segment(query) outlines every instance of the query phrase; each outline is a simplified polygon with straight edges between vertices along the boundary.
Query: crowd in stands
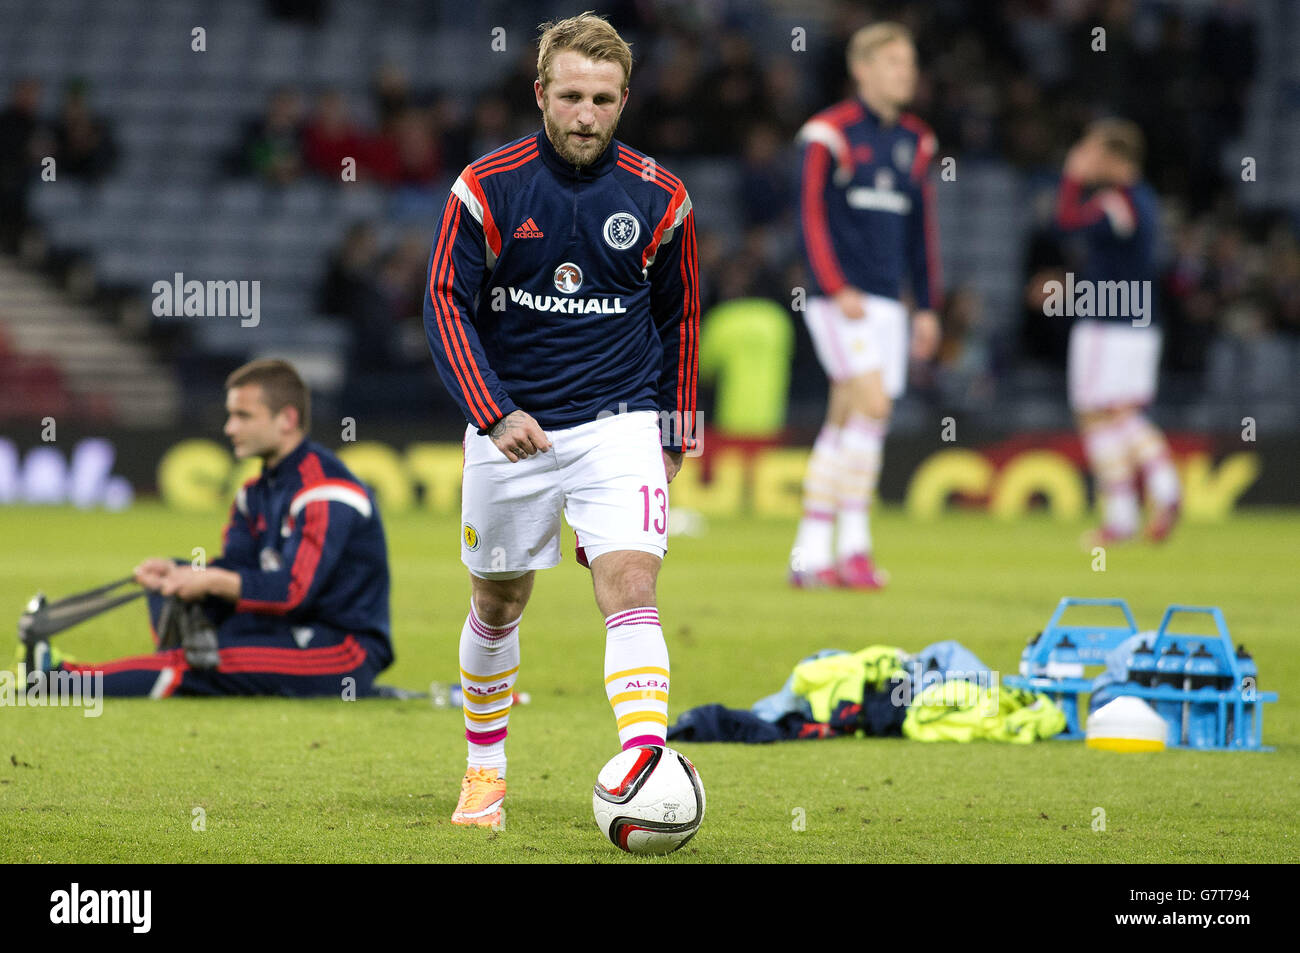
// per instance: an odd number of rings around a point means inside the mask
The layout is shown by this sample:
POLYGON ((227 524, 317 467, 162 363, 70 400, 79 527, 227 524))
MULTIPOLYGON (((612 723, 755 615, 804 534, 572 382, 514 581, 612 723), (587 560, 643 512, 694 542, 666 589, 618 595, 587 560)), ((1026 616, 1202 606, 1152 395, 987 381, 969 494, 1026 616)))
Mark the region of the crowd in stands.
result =
MULTIPOLYGON (((722 265, 740 258, 748 264, 746 291, 788 303, 791 288, 803 283, 797 253, 795 131, 811 113, 851 93, 843 53, 852 31, 875 17, 907 23, 916 36, 923 76, 913 111, 935 127, 942 155, 1009 162, 1029 180, 1050 189, 1068 145, 1087 122, 1105 114, 1136 119, 1148 138, 1147 176, 1169 207, 1162 303, 1167 326, 1166 367, 1193 376, 1204 373, 1207 350, 1216 336, 1300 335, 1300 258, 1295 221, 1282 214, 1248 217, 1236 206, 1236 183, 1224 175, 1222 147, 1241 134, 1257 60, 1256 24, 1244 0, 1210 0, 1199 6, 1132 0, 1004 0, 990 3, 882 2, 870 6, 835 0, 822 7, 829 29, 810 31, 808 50, 797 52, 772 19, 774 5, 624 2, 603 8, 632 41, 635 60, 631 96, 617 136, 669 163, 706 157, 735 159, 734 189, 741 229, 699 235, 704 306, 718 300, 722 265), (1104 52, 1096 49, 1098 26, 1104 30, 1104 52)), ((338 183, 349 159, 358 179, 423 199, 411 207, 435 213, 450 181, 469 160, 540 126, 532 89, 536 55, 528 43, 498 86, 471 98, 415 86, 400 68, 381 65, 367 90, 277 88, 229 150, 225 172, 280 186, 307 179, 338 183)), ((430 226, 413 215, 403 224, 417 226, 383 248, 374 223, 357 222, 322 269, 319 308, 348 320, 358 331, 350 365, 357 374, 424 363, 419 327, 430 226)), ((990 401, 1010 368, 1025 361, 1061 365, 1065 338, 1036 312, 1032 288, 1061 261, 1051 230, 1039 227, 1024 254, 1025 308, 1018 320, 993 320, 969 283, 949 287, 943 314, 946 342, 933 366, 912 368, 917 391, 934 399, 990 401)), ((115 159, 111 131, 87 109, 83 90, 71 85, 53 122, 39 114, 40 90, 21 83, 0 118, 0 183, 44 155, 57 155, 63 172, 93 180, 108 174, 115 159)), ((283 15, 314 23, 328 16, 328 3, 281 3, 283 15)), ((14 222, 22 197, 6 183, 0 220, 14 222)), ((524 3, 519 18, 545 5, 524 3)))

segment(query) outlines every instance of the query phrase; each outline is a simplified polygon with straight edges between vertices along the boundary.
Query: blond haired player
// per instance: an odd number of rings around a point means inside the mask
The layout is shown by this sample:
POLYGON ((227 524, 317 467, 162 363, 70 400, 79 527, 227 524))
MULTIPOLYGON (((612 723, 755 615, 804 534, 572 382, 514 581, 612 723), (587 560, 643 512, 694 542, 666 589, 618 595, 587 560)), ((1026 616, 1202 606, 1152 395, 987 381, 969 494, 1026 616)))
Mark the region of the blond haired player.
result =
POLYGON ((804 317, 821 363, 831 381, 827 415, 815 442, 805 478, 803 513, 791 558, 791 583, 798 587, 837 586, 869 590, 882 588, 886 575, 875 566, 868 510, 877 484, 893 400, 903 393, 909 352, 907 312, 900 298, 906 277, 915 302, 910 350, 919 359, 931 356, 938 344, 937 310, 941 289, 934 201, 927 174, 938 144, 928 125, 902 109, 913 99, 917 78, 916 53, 909 30, 896 23, 878 23, 859 30, 850 41, 847 57, 857 94, 814 115, 796 137, 803 147, 800 195, 800 223, 806 262, 812 285, 804 317))
POLYGON ((656 578, 667 547, 668 487, 686 450, 693 450, 699 314, 696 242, 691 202, 681 181, 647 156, 612 138, 628 94, 631 50, 608 21, 590 13, 543 25, 534 90, 544 129, 503 146, 469 165, 455 182, 437 226, 424 317, 429 343, 442 379, 470 422, 465 435, 461 557, 469 569, 473 596, 458 648, 469 759, 454 823, 501 827, 506 783, 505 746, 512 694, 520 667, 519 626, 537 571, 559 563, 562 512, 576 532, 579 561, 589 566, 606 631, 605 686, 622 746, 663 745, 667 726, 669 660, 656 602, 656 578))

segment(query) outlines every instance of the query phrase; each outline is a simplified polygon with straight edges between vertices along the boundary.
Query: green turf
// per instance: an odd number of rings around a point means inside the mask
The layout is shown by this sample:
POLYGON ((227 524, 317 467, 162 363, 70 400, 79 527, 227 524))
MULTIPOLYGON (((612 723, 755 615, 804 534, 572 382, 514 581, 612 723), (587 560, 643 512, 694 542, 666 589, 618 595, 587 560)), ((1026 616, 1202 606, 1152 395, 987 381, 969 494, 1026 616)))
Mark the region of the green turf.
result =
MULTIPOLYGON (((791 592, 783 581, 792 524, 782 521, 712 520, 704 536, 675 538, 659 594, 673 666, 672 711, 715 701, 742 708, 778 688, 795 661, 816 649, 892 642, 914 650, 939 639, 958 639, 996 669, 1014 672, 1025 638, 1042 627, 1060 595, 1123 596, 1147 629, 1170 601, 1221 605, 1235 637, 1257 656, 1261 686, 1282 694, 1265 718, 1266 753, 1183 752, 1124 756, 1088 750, 1080 743, 932 745, 890 739, 796 742, 765 746, 682 744, 699 768, 709 796, 705 827, 683 852, 652 862, 819 861, 1241 862, 1297 860, 1300 660, 1294 646, 1300 514, 1260 510, 1220 526, 1184 526, 1165 548, 1113 548, 1104 573, 1076 545, 1080 529, 1036 518, 1006 525, 979 515, 958 515, 927 525, 886 510, 874 521, 878 550, 895 581, 887 593, 791 592), (1105 810, 1105 831, 1093 830, 1096 807, 1105 810)), ((511 716, 508 828, 497 835, 448 824, 464 762, 461 715, 420 702, 314 700, 108 700, 97 720, 76 709, 0 708, 0 861, 546 861, 630 861, 598 836, 590 811, 591 781, 618 744, 602 685, 603 630, 586 575, 570 559, 541 577, 523 625, 522 689, 534 700, 511 716), (206 812, 206 831, 192 830, 195 807, 206 812)), ((0 507, 0 613, 13 618, 38 587, 55 597, 120 575, 141 557, 218 546, 218 521, 142 505, 122 514, 0 507)), ((398 662, 384 680, 411 688, 456 675, 456 640, 468 602, 455 519, 418 514, 388 520, 398 662)), ((139 652, 148 644, 142 604, 60 636, 60 647, 85 660, 139 652)))

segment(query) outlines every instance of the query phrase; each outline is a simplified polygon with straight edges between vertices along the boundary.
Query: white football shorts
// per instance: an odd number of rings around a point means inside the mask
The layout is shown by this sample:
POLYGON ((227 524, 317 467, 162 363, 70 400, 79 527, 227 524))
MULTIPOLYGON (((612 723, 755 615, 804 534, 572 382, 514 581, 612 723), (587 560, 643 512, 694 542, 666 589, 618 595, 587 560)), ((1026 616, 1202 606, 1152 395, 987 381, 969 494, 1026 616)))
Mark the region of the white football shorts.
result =
POLYGON ((1070 407, 1076 412, 1093 412, 1129 405, 1143 406, 1152 402, 1156 391, 1162 336, 1158 326, 1136 327, 1128 323, 1082 319, 1075 322, 1070 333, 1068 352, 1068 385, 1070 407))
POLYGON ((553 447, 548 451, 511 463, 487 436, 479 435, 472 425, 465 431, 462 488, 461 558, 473 574, 488 578, 509 578, 530 570, 551 568, 560 562, 561 514, 577 534, 577 543, 588 561, 615 550, 638 550, 664 557, 667 549, 668 492, 658 415, 655 411, 637 411, 610 416, 569 428, 546 431, 553 447))
POLYGON ((839 381, 880 370, 886 393, 892 398, 897 399, 905 389, 908 354, 906 310, 900 301, 864 293, 865 317, 855 320, 847 318, 832 298, 820 296, 809 297, 804 317, 821 364, 832 381, 839 381))

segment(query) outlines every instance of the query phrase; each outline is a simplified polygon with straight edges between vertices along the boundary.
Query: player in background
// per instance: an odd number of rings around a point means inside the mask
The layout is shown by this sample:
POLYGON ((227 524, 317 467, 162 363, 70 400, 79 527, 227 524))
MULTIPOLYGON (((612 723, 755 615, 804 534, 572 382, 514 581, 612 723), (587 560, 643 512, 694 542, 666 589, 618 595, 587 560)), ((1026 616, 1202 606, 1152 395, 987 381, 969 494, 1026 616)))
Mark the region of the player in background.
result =
POLYGON ((870 590, 882 588, 886 575, 875 566, 868 509, 876 488, 893 400, 903 393, 909 352, 907 313, 899 297, 907 275, 915 303, 910 350, 919 360, 931 357, 938 345, 941 286, 933 191, 926 175, 937 148, 935 136, 923 121, 901 109, 912 100, 917 81, 916 52, 908 29, 887 21, 862 28, 850 40, 846 58, 858 94, 814 115, 796 136, 803 147, 799 207, 805 259, 812 286, 803 314, 820 360, 831 382, 827 415, 815 442, 804 482, 803 512, 791 558, 791 583, 798 587, 837 586, 870 590))
POLYGON ((256 360, 234 371, 226 381, 226 434, 238 459, 261 458, 262 471, 238 490, 224 533, 222 555, 198 569, 188 562, 149 558, 134 569, 135 578, 148 592, 150 623, 156 643, 165 599, 174 597, 201 610, 201 622, 215 629, 216 657, 200 661, 180 647, 96 664, 79 664, 50 655, 56 669, 89 675, 102 672, 105 696, 231 695, 344 696, 351 689, 357 697, 373 694, 373 679, 393 662, 389 613, 389 575, 384 531, 373 496, 329 450, 309 439, 310 393, 295 369, 286 361, 256 360))
POLYGON ((467 418, 462 494, 461 557, 470 573, 471 601, 458 644, 469 764, 452 821, 464 825, 502 827, 507 765, 505 749, 512 694, 520 668, 520 622, 538 571, 560 561, 561 512, 575 531, 578 560, 591 569, 595 600, 606 622, 604 682, 622 747, 665 744, 670 663, 657 609, 656 580, 667 547, 668 485, 697 439, 694 432, 699 318, 696 236, 691 202, 681 181, 654 161, 612 138, 627 97, 632 60, 628 45, 604 18, 588 13, 542 26, 534 91, 544 128, 470 163, 453 186, 436 229, 423 319, 439 374, 467 418))
MULTIPOLYGON (((1145 535, 1154 542, 1165 539, 1179 519, 1180 484, 1164 435, 1143 412, 1156 393, 1161 338, 1154 292, 1157 286, 1156 251, 1159 209, 1155 193, 1141 178, 1145 140, 1139 127, 1128 120, 1106 119, 1094 122, 1067 155, 1058 199, 1055 223, 1066 233, 1081 237, 1082 264, 1077 277, 1098 289, 1101 282, 1145 282, 1142 299, 1129 294, 1129 301, 1146 300, 1146 313, 1101 314, 1076 320, 1071 329, 1068 351, 1068 393, 1101 504, 1102 525, 1083 540, 1089 546, 1127 540, 1138 531, 1139 515, 1135 475, 1139 471, 1150 512, 1145 535)), ((1099 289, 1096 296, 1099 311, 1103 297, 1099 289)))

